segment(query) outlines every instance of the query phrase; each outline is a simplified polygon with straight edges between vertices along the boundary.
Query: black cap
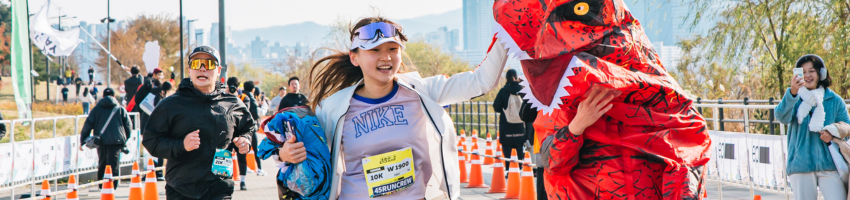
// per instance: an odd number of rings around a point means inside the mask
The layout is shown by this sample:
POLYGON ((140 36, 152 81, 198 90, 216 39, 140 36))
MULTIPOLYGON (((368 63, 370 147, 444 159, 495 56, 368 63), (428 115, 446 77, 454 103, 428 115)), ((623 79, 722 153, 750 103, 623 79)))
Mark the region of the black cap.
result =
POLYGON ((104 89, 103 94, 105 96, 114 96, 115 93, 114 93, 113 89, 109 88, 105 88, 107 89, 104 89))
POLYGON ((216 61, 220 61, 220 57, 218 51, 214 48, 210 46, 200 46, 195 48, 194 48, 188 57, 190 59, 195 55, 201 53, 205 53, 210 55, 215 58, 216 61))

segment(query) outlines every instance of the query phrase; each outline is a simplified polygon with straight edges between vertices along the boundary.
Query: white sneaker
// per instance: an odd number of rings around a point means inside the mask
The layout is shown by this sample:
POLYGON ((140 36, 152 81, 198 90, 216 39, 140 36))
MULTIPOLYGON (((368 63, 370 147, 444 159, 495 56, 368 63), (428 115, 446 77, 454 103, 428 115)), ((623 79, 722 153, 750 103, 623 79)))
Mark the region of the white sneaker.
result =
POLYGON ((250 169, 247 169, 246 173, 251 174, 249 173, 254 173, 254 171, 250 169))
POLYGON ((257 176, 266 176, 266 172, 263 170, 261 169, 257 171, 257 176))

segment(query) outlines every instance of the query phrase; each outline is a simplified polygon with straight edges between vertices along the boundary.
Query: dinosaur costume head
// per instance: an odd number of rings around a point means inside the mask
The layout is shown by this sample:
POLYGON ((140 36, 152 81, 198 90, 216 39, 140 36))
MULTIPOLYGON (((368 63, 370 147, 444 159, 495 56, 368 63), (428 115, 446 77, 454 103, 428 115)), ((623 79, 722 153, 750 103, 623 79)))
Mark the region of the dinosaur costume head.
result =
POLYGON ((575 115, 576 108, 591 87, 602 87, 620 91, 621 95, 612 100, 613 109, 585 131, 586 138, 604 143, 632 148, 664 159, 668 164, 686 166, 704 165, 708 160, 708 148, 710 144, 704 120, 693 106, 693 102, 684 95, 680 87, 662 65, 639 23, 632 15, 622 0, 497 0, 494 5, 494 16, 500 26, 497 35, 511 47, 518 49, 509 52, 520 59, 525 77, 523 92, 534 107, 546 114, 559 115, 549 117, 553 127, 564 127, 575 115))

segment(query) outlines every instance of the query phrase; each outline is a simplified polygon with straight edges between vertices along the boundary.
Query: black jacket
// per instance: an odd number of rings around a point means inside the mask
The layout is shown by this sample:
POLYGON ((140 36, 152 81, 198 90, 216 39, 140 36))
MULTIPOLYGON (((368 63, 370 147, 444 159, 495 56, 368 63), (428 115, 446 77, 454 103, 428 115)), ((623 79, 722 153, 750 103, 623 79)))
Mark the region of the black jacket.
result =
MULTIPOLYGON (((2 140, 2 139, 6 134, 7 130, 6 129, 6 124, 4 123, 0 123, 0 140, 2 140)), ((2 113, 0 113, 0 120, 4 120, 3 115, 2 117, 2 113)))
MULTIPOLYGON (((533 127, 533 123, 534 123, 538 115, 538 111, 534 108, 531 108, 532 104, 530 103, 526 100, 523 101, 523 106, 520 112, 520 116, 525 123, 526 136, 528 141, 532 144, 534 144, 534 137, 535 131, 533 127)), ((524 97, 524 94, 519 94, 524 97)))
POLYGON ((500 142, 504 144, 514 145, 521 144, 525 141, 525 127, 523 123, 512 124, 507 122, 504 111, 507 107, 509 102, 509 98, 511 94, 517 94, 523 88, 517 82, 508 82, 499 91, 493 103, 493 107, 495 111, 500 113, 499 122, 499 132, 500 142))
POLYGON ((125 97, 125 101, 129 102, 135 95, 140 86, 143 84, 144 77, 138 74, 135 76, 133 76, 125 80, 124 83, 126 93, 125 97))
POLYGON ((248 107, 249 112, 250 112, 252 117, 255 121, 259 120, 258 105, 256 100, 254 97, 252 92, 246 92, 243 94, 247 96, 242 100, 244 104, 248 107))
POLYGON ((250 140, 255 128, 254 121, 249 113, 248 108, 234 95, 227 93, 224 85, 216 81, 216 90, 209 94, 205 94, 194 88, 190 79, 186 78, 181 82, 176 93, 164 99, 156 106, 144 130, 143 144, 150 154, 156 157, 168 159, 166 177, 166 183, 184 196, 198 198, 207 193, 210 186, 222 179, 210 171, 216 149, 227 149, 232 142, 233 137, 243 137, 250 140), (199 149, 191 151, 186 151, 183 144, 183 139, 191 132, 198 130, 201 141, 199 149))
POLYGON ((306 97, 305 95, 298 93, 288 93, 282 98, 281 99, 279 104, 277 110, 280 110, 286 108, 298 106, 304 106, 308 104, 309 102, 306 97))
POLYGON ((85 144, 85 140, 91 135, 100 135, 101 143, 98 145, 124 145, 130 136, 130 120, 126 110, 119 105, 118 101, 114 98, 104 98, 97 102, 96 106, 90 111, 89 115, 86 119, 83 127, 81 130, 80 144, 85 144), (110 121, 109 119, 112 110, 117 107, 117 110, 110 121), (100 132, 108 120, 109 123, 101 136, 100 132))
MULTIPOLYGON (((149 118, 149 114, 144 112, 141 108, 141 104, 148 95, 151 94, 153 87, 152 78, 144 78, 140 87, 135 92, 135 98, 128 99, 127 103, 130 104, 130 100, 133 100, 135 103, 131 111, 132 112, 138 112, 140 117, 140 124, 142 124, 142 128, 143 130, 149 118)), ((129 95, 129 89, 128 92, 129 95)))
POLYGON ((162 93, 162 87, 156 87, 152 89, 151 88, 150 94, 154 94, 155 95, 154 102, 154 106, 157 106, 158 104, 164 97, 161 93, 162 93))

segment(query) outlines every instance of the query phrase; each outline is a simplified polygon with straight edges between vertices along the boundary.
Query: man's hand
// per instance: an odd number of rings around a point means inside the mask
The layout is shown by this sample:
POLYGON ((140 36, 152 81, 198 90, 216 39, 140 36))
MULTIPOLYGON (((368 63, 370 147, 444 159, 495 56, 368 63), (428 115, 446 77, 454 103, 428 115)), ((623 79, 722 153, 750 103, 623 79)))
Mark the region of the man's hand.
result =
POLYGON ((829 144, 831 140, 834 137, 827 131, 821 131, 820 134, 820 139, 826 143, 829 144))
POLYGON ((185 150, 188 151, 192 151, 199 148, 200 145, 199 130, 197 130, 190 133, 185 137, 183 142, 185 150))
POLYGON ((613 105, 609 104, 610 101, 617 96, 616 93, 606 89, 600 88, 596 88, 591 90, 587 98, 579 104, 576 116, 569 125, 569 131, 575 135, 581 135, 585 129, 594 123, 603 115, 611 109, 613 105))
POLYGON ((239 154, 246 154, 251 150, 250 141, 249 139, 242 137, 237 137, 233 139, 233 143, 237 146, 239 154))
POLYGON ((295 164, 303 162, 306 158, 306 149, 302 142, 295 142, 295 137, 290 137, 285 141, 283 145, 279 150, 278 155, 281 161, 295 164))
POLYGON ((79 150, 82 151, 83 151, 83 146, 81 146, 83 145, 79 146, 79 150))

